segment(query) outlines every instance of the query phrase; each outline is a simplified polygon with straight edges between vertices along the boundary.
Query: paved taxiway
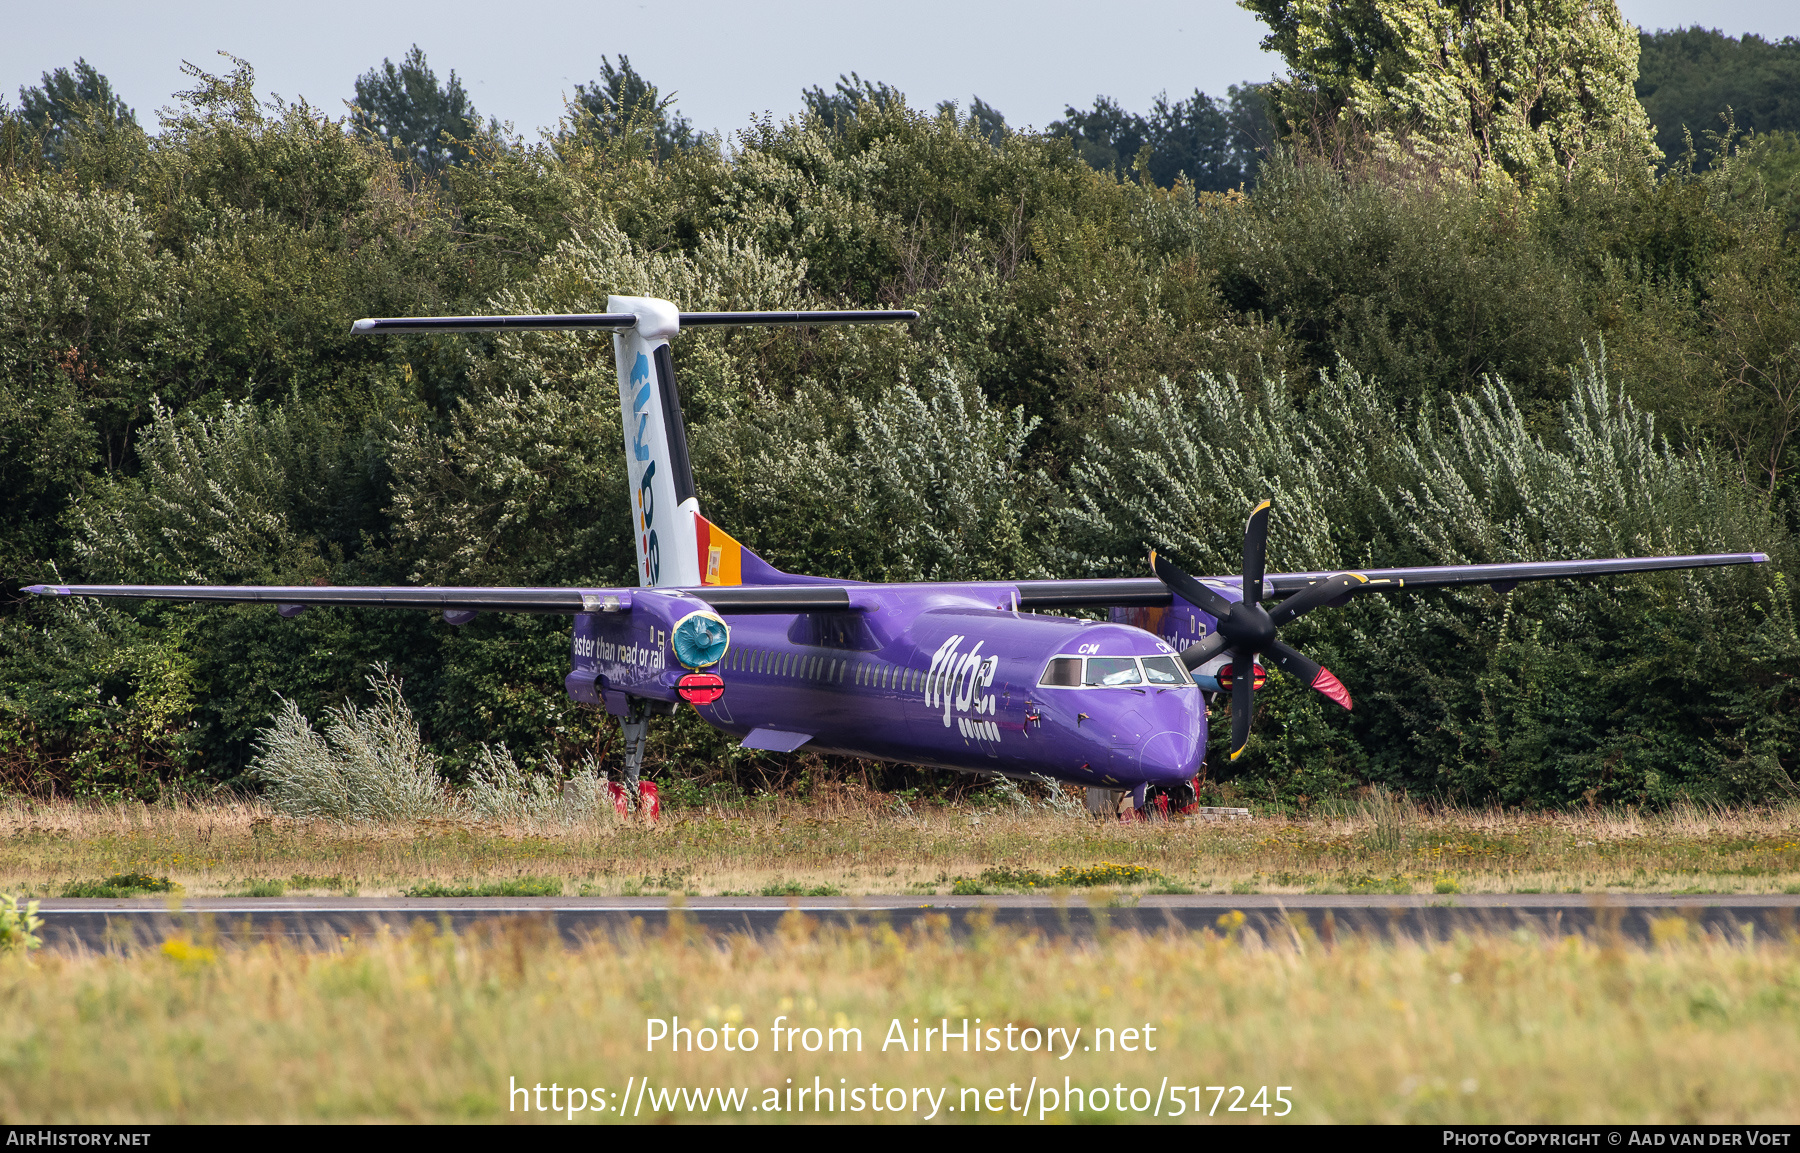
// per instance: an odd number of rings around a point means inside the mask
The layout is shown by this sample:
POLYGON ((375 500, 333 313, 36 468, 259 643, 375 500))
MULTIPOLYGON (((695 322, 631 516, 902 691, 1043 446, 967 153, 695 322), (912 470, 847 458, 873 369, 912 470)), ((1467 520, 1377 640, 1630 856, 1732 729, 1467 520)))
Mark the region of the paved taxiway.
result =
MULTIPOLYGON (((1285 934, 1300 914, 1315 933, 1444 938, 1462 930, 1527 931, 1551 935, 1616 933, 1637 941, 1649 940, 1653 921, 1672 916, 1687 918, 1695 930, 1743 939, 1744 933, 1787 935, 1800 926, 1800 896, 1764 895, 1566 894, 1540 895, 1360 896, 1181 895, 1144 897, 1112 903, 1075 893, 1062 901, 1051 896, 780 898, 687 897, 679 909, 690 925, 714 933, 770 934, 794 910, 823 923, 941 926, 960 934, 991 915, 994 925, 1080 939, 1105 931, 1188 932, 1215 926, 1222 915, 1242 910, 1252 928, 1285 934)), ((239 940, 281 937, 297 944, 321 946, 383 930, 404 932, 418 920, 460 931, 522 917, 537 919, 574 944, 598 935, 662 930, 672 914, 669 897, 543 898, 207 898, 182 901, 178 909, 161 900, 45 899, 40 907, 47 947, 104 949, 157 942, 204 919, 222 936, 239 940)))

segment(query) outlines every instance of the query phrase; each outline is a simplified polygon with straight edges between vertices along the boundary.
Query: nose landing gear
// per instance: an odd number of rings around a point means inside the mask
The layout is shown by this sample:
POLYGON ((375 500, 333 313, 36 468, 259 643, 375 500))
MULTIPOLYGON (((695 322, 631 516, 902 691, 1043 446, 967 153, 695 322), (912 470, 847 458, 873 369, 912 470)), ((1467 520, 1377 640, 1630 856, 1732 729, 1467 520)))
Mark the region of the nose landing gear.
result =
POLYGON ((1165 820, 1197 811, 1197 778, 1172 784, 1143 786, 1141 792, 1090 787, 1086 791, 1087 809, 1091 815, 1118 819, 1122 821, 1156 819, 1165 820))

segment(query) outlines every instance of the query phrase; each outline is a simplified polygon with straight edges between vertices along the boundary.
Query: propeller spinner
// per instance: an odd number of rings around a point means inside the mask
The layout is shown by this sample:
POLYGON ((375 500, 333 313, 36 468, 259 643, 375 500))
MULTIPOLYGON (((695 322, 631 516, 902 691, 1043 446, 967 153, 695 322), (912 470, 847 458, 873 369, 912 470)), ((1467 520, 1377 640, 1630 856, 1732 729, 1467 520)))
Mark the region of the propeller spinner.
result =
POLYGON ((1178 568, 1152 550, 1149 560, 1156 575, 1176 594, 1218 619, 1217 632, 1179 654, 1190 671, 1228 650, 1233 659, 1231 760, 1237 759, 1249 741, 1253 706, 1255 656, 1266 653, 1276 669, 1300 679, 1347 710, 1353 706, 1349 692, 1333 673, 1279 639, 1278 629, 1316 608, 1341 602, 1370 581, 1361 573, 1343 572, 1320 580, 1267 610, 1262 607, 1268 522, 1272 501, 1266 500, 1257 505, 1246 522, 1241 602, 1234 602, 1178 568))

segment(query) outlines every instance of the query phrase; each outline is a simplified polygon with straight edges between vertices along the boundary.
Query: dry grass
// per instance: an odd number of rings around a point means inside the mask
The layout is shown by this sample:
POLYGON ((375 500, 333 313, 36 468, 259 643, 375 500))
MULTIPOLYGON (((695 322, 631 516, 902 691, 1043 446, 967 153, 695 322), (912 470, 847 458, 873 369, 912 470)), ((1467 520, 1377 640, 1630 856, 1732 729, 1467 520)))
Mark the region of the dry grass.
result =
POLYGON ((192 896, 287 890, 388 895, 423 883, 450 886, 542 878, 572 895, 671 892, 711 895, 786 886, 861 894, 947 892, 955 881, 995 868, 1046 872, 1109 861, 1155 868, 1168 886, 1214 892, 1483 892, 1648 891, 1765 893, 1800 891, 1800 805, 1736 811, 1691 807, 1658 814, 1611 812, 1545 814, 1401 807, 1398 818, 1372 804, 1333 815, 1224 824, 1188 821, 1117 824, 1037 810, 965 806, 907 808, 879 795, 841 788, 807 804, 775 800, 672 811, 655 829, 610 817, 572 824, 423 821, 360 825, 276 818, 255 800, 155 807, 0 799, 0 890, 57 896, 66 885, 128 871, 170 877, 192 896))
MULTIPOLYGON (((709 1108, 702 1116, 768 1120, 769 1090, 822 1084, 951 1090, 944 1104, 967 1102, 961 1090, 1075 1086, 1143 1088, 1142 1105, 1169 1086, 1291 1086, 1292 1122, 1789 1122, 1800 1065, 1800 943, 1689 938, 1679 917, 1658 931, 1665 943, 1643 950, 1520 933, 1427 944, 1339 938, 1331 949, 1303 929, 1262 939, 1246 929, 1165 936, 1116 934, 1082 946, 989 928, 955 940, 944 930, 822 929, 796 912, 772 939, 705 938, 685 927, 567 950, 538 922, 519 920, 485 935, 441 936, 423 924, 407 935, 328 943, 322 952, 272 942, 236 947, 195 933, 134 954, 0 957, 0 1116, 11 1122, 566 1120, 508 1110, 510 1083, 619 1091, 646 1077, 652 1089, 745 1087, 762 1114, 709 1108), (942 1018, 1067 1028, 1155 1026, 1156 1053, 881 1052, 891 1022, 933 1024, 942 1018), (645 1053, 646 1018, 678 1016, 689 1026, 749 1025, 760 1031, 757 1053, 645 1053), (769 1026, 785 1013, 788 1025, 861 1028, 862 1053, 772 1053, 769 1026)), ((1148 1119, 1111 1109, 1054 1119, 1148 1119)), ((912 1121, 911 1111, 847 1118, 912 1121)), ((940 1120, 995 1119, 943 1111, 940 1120)))

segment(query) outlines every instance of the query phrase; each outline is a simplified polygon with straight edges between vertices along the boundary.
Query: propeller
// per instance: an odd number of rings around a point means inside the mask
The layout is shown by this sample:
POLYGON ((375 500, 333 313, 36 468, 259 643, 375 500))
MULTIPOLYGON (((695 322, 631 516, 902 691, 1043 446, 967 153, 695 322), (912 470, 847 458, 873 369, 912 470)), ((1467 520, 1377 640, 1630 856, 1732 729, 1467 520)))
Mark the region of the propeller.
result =
POLYGON ((1277 638, 1279 628, 1317 608, 1341 603, 1370 580, 1360 573, 1346 572, 1328 576, 1280 602, 1272 611, 1262 608, 1268 523, 1272 502, 1265 499, 1252 510, 1246 525, 1243 555, 1242 600, 1236 603, 1152 551, 1149 559, 1156 576, 1175 593, 1217 619, 1217 631, 1179 654, 1190 671, 1228 651, 1233 659, 1231 760, 1242 754, 1249 740, 1253 707, 1255 657, 1263 654, 1277 670, 1298 678, 1347 710, 1353 706, 1349 692, 1333 673, 1277 638))

